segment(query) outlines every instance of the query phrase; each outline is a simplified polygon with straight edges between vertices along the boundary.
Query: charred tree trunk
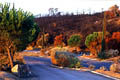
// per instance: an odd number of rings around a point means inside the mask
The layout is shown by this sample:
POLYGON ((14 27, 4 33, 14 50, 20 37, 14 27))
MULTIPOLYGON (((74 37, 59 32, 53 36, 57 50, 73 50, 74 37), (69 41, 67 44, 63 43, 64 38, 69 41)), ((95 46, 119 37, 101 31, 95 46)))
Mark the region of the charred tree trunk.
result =
POLYGON ((8 47, 7 50, 8 56, 10 63, 12 69, 13 66, 13 59, 11 55, 10 49, 8 47))
POLYGON ((43 26, 42 38, 42 49, 46 48, 45 47, 44 39, 45 40, 44 38, 46 37, 44 37, 45 33, 44 31, 44 27, 43 26))

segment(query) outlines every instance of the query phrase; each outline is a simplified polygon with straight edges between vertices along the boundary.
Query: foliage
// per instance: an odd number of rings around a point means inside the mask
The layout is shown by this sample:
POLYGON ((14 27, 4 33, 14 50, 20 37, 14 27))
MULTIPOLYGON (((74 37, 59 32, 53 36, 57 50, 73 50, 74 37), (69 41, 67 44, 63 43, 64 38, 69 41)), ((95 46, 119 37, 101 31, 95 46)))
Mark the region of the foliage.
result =
POLYGON ((63 35, 61 34, 57 36, 56 36, 54 40, 54 46, 61 46, 62 48, 63 44, 63 35))
POLYGON ((68 45, 73 46, 80 46, 81 40, 81 35, 77 34, 73 35, 68 39, 68 45))
POLYGON ((70 59, 70 63, 69 67, 72 68, 80 68, 81 66, 80 62, 78 58, 74 57, 75 58, 70 59))
POLYGON ((9 60, 10 60, 11 67, 13 67, 13 63, 12 59, 13 61, 12 57, 16 49, 17 51, 25 49, 26 46, 34 40, 35 40, 38 34, 39 30, 39 29, 34 21, 34 17, 31 13, 27 12, 25 12, 21 9, 18 10, 14 8, 14 6, 13 4, 13 8, 9 8, 11 7, 10 4, 7 3, 3 4, 0 3, 0 34, 1 32, 0 37, 0 41, 1 45, 0 47, 0 48, 4 51, 2 52, 6 52, 7 50, 9 60), (5 47, 3 48, 2 49, 1 47, 5 47))
POLYGON ((113 32, 112 37, 112 39, 116 39, 119 43, 120 41, 120 32, 113 32))
POLYGON ((90 34, 86 37, 85 44, 90 50, 93 55, 95 55, 100 52, 102 39, 102 32, 93 32, 93 34, 90 34))
POLYGON ((60 54, 55 57, 57 57, 57 61, 59 66, 68 66, 70 63, 68 58, 70 58, 65 54, 60 54))
POLYGON ((80 61, 78 61, 75 65, 76 68, 80 68, 81 66, 80 61))
POLYGON ((76 68, 74 67, 78 68, 81 67, 79 59, 74 56, 73 54, 66 52, 55 52, 55 55, 54 56, 56 60, 58 66, 69 67, 74 68, 72 67, 76 68))
MULTIPOLYGON (((113 32, 112 36, 108 37, 106 40, 106 42, 107 50, 111 50, 112 49, 116 50, 116 49, 120 52, 120 36, 120 32, 113 32), (111 45, 112 45, 112 46, 111 47, 111 45)), ((118 55, 120 55, 120 53, 119 53, 118 55)))
POLYGON ((113 7, 112 5, 106 13, 109 18, 111 18, 116 17, 120 15, 120 11, 118 6, 117 5, 113 5, 113 7))
POLYGON ((10 9, 10 4, 6 3, 7 4, 2 5, 4 4, 0 4, 1 11, 0 14, 0 30, 4 30, 8 33, 10 38, 11 38, 11 42, 12 40, 14 44, 17 49, 17 50, 21 50, 25 49, 26 46, 34 40, 35 40, 39 31, 39 29, 34 21, 34 19, 33 15, 29 12, 25 12, 21 9, 18 10, 14 8, 14 4, 12 9, 11 7, 10 9))

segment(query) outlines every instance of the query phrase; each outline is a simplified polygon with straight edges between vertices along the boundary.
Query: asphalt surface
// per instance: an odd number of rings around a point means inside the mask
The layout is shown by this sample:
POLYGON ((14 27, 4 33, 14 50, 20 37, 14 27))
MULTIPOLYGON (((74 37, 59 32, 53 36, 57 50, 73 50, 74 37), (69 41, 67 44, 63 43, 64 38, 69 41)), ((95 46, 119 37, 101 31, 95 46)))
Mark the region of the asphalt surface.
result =
POLYGON ((101 69, 99 68, 104 66, 108 71, 110 68, 111 64, 113 64, 113 62, 109 61, 99 61, 88 59, 83 58, 79 56, 78 58, 81 60, 81 65, 85 67, 89 67, 89 65, 94 65, 95 67, 95 69, 101 69))
POLYGON ((25 60, 28 65, 29 65, 32 72, 32 76, 33 75, 31 79, 27 79, 30 80, 114 80, 100 75, 94 74, 90 72, 86 71, 78 71, 66 69, 62 69, 51 67, 52 64, 51 63, 50 59, 46 58, 34 57, 24 57, 25 60))

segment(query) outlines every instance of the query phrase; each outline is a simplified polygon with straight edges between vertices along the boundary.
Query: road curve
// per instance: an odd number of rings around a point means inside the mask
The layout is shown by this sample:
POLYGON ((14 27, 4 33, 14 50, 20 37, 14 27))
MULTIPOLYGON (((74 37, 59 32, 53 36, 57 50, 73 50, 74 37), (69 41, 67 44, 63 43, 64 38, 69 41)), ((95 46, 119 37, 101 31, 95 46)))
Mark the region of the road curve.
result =
POLYGON ((85 71, 77 71, 73 70, 63 69, 54 68, 50 66, 51 64, 50 59, 46 58, 34 57, 24 57, 25 60, 28 65, 30 65, 31 70, 34 78, 34 80, 114 80, 103 76, 98 75, 85 71))

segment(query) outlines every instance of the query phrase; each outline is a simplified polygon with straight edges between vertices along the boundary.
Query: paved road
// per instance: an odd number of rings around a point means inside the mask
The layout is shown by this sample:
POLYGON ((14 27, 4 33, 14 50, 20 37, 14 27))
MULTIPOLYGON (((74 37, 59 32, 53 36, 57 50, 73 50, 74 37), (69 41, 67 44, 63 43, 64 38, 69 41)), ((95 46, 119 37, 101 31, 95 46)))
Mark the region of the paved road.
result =
POLYGON ((31 57, 25 57, 25 62, 26 60, 27 64, 29 64, 32 71, 32 73, 34 76, 33 75, 34 79, 35 80, 113 80, 99 75, 97 75, 89 72, 81 71, 77 71, 73 70, 63 69, 54 68, 50 66, 51 64, 50 59, 46 58, 31 57))
POLYGON ((94 65, 95 67, 95 69, 100 69, 100 67, 104 67, 102 66, 106 67, 107 70, 109 70, 111 64, 113 64, 113 62, 109 61, 102 61, 102 62, 94 60, 88 59, 83 58, 79 56, 78 58, 81 60, 81 65, 85 67, 89 67, 89 65, 94 65))

